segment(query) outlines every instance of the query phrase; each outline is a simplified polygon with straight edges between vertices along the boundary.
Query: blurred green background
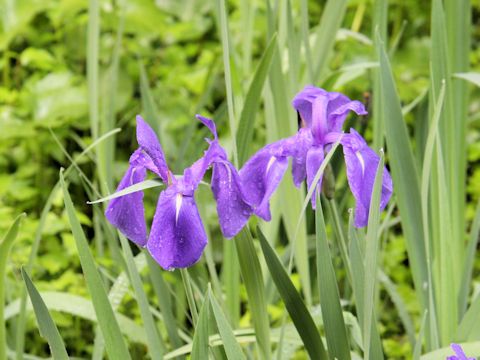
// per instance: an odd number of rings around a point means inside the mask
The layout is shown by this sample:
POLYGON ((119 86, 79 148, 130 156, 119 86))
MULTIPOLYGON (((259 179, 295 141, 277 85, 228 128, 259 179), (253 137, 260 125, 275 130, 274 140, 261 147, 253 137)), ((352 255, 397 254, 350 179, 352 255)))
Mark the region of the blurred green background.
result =
MULTIPOLYGON (((42 210, 58 178, 59 169, 71 163, 59 144, 74 158, 92 142, 89 101, 92 92, 87 83, 87 54, 88 0, 2 0, 0 5, 0 234, 4 233, 17 213, 26 212, 27 216, 9 259, 7 283, 7 303, 18 298, 23 288, 19 268, 27 263, 42 210)), ((126 161, 135 148, 134 117, 140 113, 156 126, 173 172, 179 172, 199 156, 206 133, 193 118, 196 113, 215 117, 223 145, 228 149, 231 142, 228 132, 221 44, 215 22, 214 3, 209 1, 167 0, 102 1, 100 5, 98 103, 99 135, 117 127, 122 129, 105 147, 108 174, 99 177, 100 187, 112 191, 126 168, 126 161)), ((428 1, 390 0, 389 4, 388 25, 390 51, 395 53, 392 62, 400 98, 407 105, 427 90, 429 75, 430 27, 430 5, 428 1)), ((371 1, 351 0, 348 5, 323 84, 328 90, 343 91, 353 98, 368 102, 371 89, 370 68, 356 65, 374 61, 371 1)), ((40 291, 59 291, 88 296, 61 194, 57 191, 47 216, 37 256, 30 271, 40 291)), ((231 41, 243 56, 233 59, 240 70, 237 75, 242 88, 247 88, 257 62, 266 47, 268 22, 264 1, 251 1, 248 6, 239 0, 228 2, 231 41), (245 6, 252 11, 251 33, 245 31, 245 6), (251 48, 245 48, 244 36, 252 37, 251 48)), ((410 312, 416 314, 417 306, 402 235, 392 233, 384 248, 383 269, 395 283, 410 312)), ((468 215, 473 217, 474 205, 480 194, 480 91, 472 86, 469 111, 468 156, 469 165, 468 188, 468 215)), ((52 311, 71 356, 90 356, 95 333, 92 322, 64 313, 52 311)), ((412 350, 390 299, 382 302, 380 333, 388 358, 401 358, 412 350)), ((73 174, 70 190, 86 233, 94 234, 93 208, 85 202, 97 198, 84 192, 81 177, 73 174)), ((31 354, 48 356, 48 347, 38 332, 34 317, 31 313, 28 318, 25 349, 31 354)), ((472 71, 480 71, 480 3, 473 0, 473 28, 470 64, 472 71)), ((104 244, 98 243, 93 246, 102 273, 107 279, 115 267, 114 258, 104 244)), ((317 26, 324 6, 324 1, 308 1, 310 28, 317 26)), ((256 124, 253 151, 266 143, 265 126, 260 114, 256 124)), ((119 311, 138 321, 138 311, 128 292, 119 311)), ((94 179, 97 170, 92 158, 86 156, 79 163, 87 178, 94 179)), ((216 232, 214 203, 207 205, 205 220, 216 232)), ((147 196, 148 212, 152 213, 156 195, 154 190, 147 196)), ((480 292, 480 263, 477 259, 474 286, 480 292)), ((280 319, 282 308, 271 304, 270 313, 273 319, 280 319)), ((165 277, 173 288, 178 281, 178 274, 165 273, 165 277)), ((293 14, 300 14, 299 2, 292 1, 293 14)), ((371 137, 371 123, 365 120, 367 138, 371 137)), ((414 111, 427 111, 421 102, 414 111)), ((420 319, 418 313, 414 323, 418 330, 420 319)), ((145 351, 138 345, 138 359, 145 351)), ((410 125, 414 118, 410 113, 406 118, 410 125)), ((249 314, 244 312, 243 321, 248 322, 249 314)), ((298 83, 297 92, 306 84, 298 83)), ((178 307, 186 306, 180 301, 178 307)))

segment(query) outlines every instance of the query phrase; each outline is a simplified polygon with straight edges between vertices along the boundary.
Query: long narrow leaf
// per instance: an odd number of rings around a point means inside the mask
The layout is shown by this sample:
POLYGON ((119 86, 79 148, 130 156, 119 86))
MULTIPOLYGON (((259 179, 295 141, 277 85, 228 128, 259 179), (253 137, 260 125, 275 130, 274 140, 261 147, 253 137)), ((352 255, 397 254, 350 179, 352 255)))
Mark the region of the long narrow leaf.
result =
POLYGON ((65 360, 69 359, 64 343, 58 330, 53 320, 50 315, 48 310, 39 293, 35 286, 26 272, 22 267, 21 272, 23 278, 30 298, 32 303, 41 335, 47 339, 53 359, 65 360))
POLYGON ((162 341, 157 329, 151 312, 149 309, 149 303, 142 284, 141 278, 134 261, 133 255, 127 240, 123 235, 119 233, 120 242, 125 256, 128 271, 131 284, 135 292, 144 326, 146 331, 150 357, 153 359, 161 359, 165 351, 162 341))
POLYGON ((108 300, 103 283, 99 274, 80 223, 75 213, 74 207, 65 183, 62 170, 60 173, 60 179, 64 197, 65 206, 76 244, 80 259, 80 261, 92 299, 100 328, 104 336, 107 353, 111 359, 130 359, 129 353, 111 306, 108 300))
POLYGON ((328 359, 322 340, 310 313, 304 303, 294 286, 281 262, 259 228, 257 228, 257 232, 266 262, 273 280, 284 302, 288 312, 300 336, 311 359, 317 359, 319 360, 328 359))
POLYGON ((4 317, 5 295, 6 273, 6 269, 7 259, 11 248, 17 236, 21 220, 27 215, 23 213, 16 218, 10 227, 5 235, 0 242, 0 359, 7 359, 6 329, 6 325, 4 317))
POLYGON ((223 341, 225 351, 229 360, 244 360, 245 357, 240 346, 237 341, 229 324, 218 303, 209 288, 208 293, 208 297, 211 304, 216 323, 221 337, 223 341))
POLYGON ((398 205, 402 221, 402 228, 404 233, 415 286, 420 302, 426 307, 427 301, 422 285, 428 282, 424 240, 423 235, 423 225, 421 210, 419 178, 411 148, 407 130, 402 114, 400 103, 395 87, 392 73, 386 52, 377 32, 378 51, 380 64, 380 84, 381 93, 380 97, 382 113, 385 124, 386 143, 388 147, 391 173, 396 191, 398 205))
POLYGON ((366 359, 370 359, 371 329, 375 312, 375 292, 378 256, 380 249, 379 229, 380 217, 380 198, 382 186, 384 166, 384 155, 381 151, 380 160, 376 172, 369 212, 367 234, 366 240, 367 240, 365 251, 365 279, 364 302, 364 322, 363 326, 364 334, 364 353, 366 359))
POLYGON ((273 55, 276 45, 276 36, 274 35, 271 39, 264 53, 263 54, 250 85, 240 117, 240 119, 237 130, 237 138, 238 160, 240 165, 244 163, 247 158, 250 144, 253 134, 255 115, 261 100, 261 93, 271 65, 273 55))
POLYGON ((327 236, 320 197, 317 196, 316 217, 316 256, 318 284, 320 293, 320 301, 325 330, 326 337, 330 358, 345 359, 350 359, 350 347, 348 339, 340 301, 340 297, 330 251, 327 240, 327 236))
POLYGON ((209 317, 210 301, 209 297, 208 294, 204 297, 204 301, 201 307, 198 321, 195 330, 192 347, 191 355, 193 360, 199 360, 208 359, 209 347, 209 317))
POLYGON ((244 228, 235 239, 235 243, 239 259, 242 277, 244 281, 248 297, 252 319, 255 328, 262 359, 270 359, 270 331, 266 299, 261 266, 255 249, 252 237, 248 228, 244 228))

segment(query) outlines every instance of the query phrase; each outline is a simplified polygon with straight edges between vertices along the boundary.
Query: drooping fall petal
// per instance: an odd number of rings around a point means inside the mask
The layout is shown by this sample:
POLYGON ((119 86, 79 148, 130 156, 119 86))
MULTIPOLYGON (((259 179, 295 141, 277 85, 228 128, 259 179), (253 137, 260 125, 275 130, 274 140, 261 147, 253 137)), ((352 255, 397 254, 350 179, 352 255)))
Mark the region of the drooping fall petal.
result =
MULTIPOLYGON (((376 173, 380 158, 372 149, 368 147, 364 139, 352 128, 349 134, 345 134, 342 140, 343 149, 346 165, 348 184, 356 200, 355 223, 355 227, 362 227, 367 225, 370 205, 376 173)), ((390 198, 392 193, 392 180, 388 170, 384 168, 383 174, 380 205, 380 210, 384 209, 390 198)))
POLYGON ((278 186, 288 166, 288 158, 284 154, 285 141, 283 140, 269 145, 260 150, 248 160, 239 172, 240 177, 247 202, 253 206, 255 214, 268 222, 271 218, 269 203, 271 197, 278 186))
POLYGON ((193 196, 184 196, 173 187, 161 192, 147 244, 147 248, 154 259, 165 269, 170 270, 176 268, 183 268, 188 267, 196 263, 200 258, 207 243, 207 237, 195 202, 193 196))
POLYGON ((233 165, 227 161, 222 162, 216 162, 213 166, 213 171, 211 183, 211 188, 217 204, 217 210, 221 231, 226 238, 230 238, 236 235, 245 225, 253 211, 251 206, 246 202, 246 198, 243 192, 239 175, 233 165))
MULTIPOLYGON (((105 213, 107 220, 129 239, 142 247, 146 245, 147 237, 143 200, 144 195, 142 190, 112 199, 109 203, 105 213)), ((145 180, 146 175, 146 171, 144 167, 139 167, 130 165, 127 171, 118 186, 117 192, 145 180)))

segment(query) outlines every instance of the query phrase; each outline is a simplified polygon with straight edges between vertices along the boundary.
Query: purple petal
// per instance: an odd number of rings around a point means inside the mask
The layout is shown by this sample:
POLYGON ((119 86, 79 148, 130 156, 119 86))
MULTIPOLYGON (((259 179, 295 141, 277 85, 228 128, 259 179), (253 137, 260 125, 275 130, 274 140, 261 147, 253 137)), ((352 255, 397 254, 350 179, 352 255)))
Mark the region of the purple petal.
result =
POLYGON ((184 171, 184 176, 185 182, 196 188, 198 184, 203 178, 205 173, 212 164, 219 161, 227 160, 227 156, 226 152, 220 144, 219 145, 215 124, 212 120, 196 114, 197 119, 210 129, 210 130, 214 136, 214 140, 206 140, 209 142, 209 146, 202 157, 184 171))
MULTIPOLYGON (((307 181, 308 188, 309 190, 313 182, 314 178, 320 167, 324 159, 324 152, 322 147, 313 146, 309 149, 307 154, 306 163, 307 181)), ((320 190, 322 182, 322 177, 317 184, 316 189, 311 198, 312 206, 315 210, 316 202, 316 192, 320 190)))
MULTIPOLYGON (((367 113, 362 103, 350 100, 347 96, 337 92, 327 92, 326 90, 308 85, 294 97, 292 104, 294 108, 298 111, 308 127, 315 128, 315 122, 320 120, 320 124, 325 124, 325 119, 328 126, 328 132, 333 131, 340 132, 349 111, 353 111, 360 115, 364 115, 367 113), (322 103, 324 108, 319 107, 315 112, 314 105, 317 101, 318 106, 322 103), (316 119, 318 113, 322 114, 320 119, 316 119)), ((322 130, 321 134, 326 133, 322 130)), ((314 131, 318 132, 318 128, 314 131)))
POLYGON ((317 144, 323 143, 324 136, 329 132, 328 115, 329 115, 327 111, 328 105, 329 100, 327 96, 319 96, 313 101, 312 108, 312 118, 311 122, 312 124, 312 130, 311 130, 317 144))
POLYGON ((164 182, 168 182, 168 176, 169 170, 166 162, 164 153, 162 148, 155 133, 151 127, 145 122, 141 116, 137 115, 136 119, 137 123, 137 127, 136 131, 137 135, 137 141, 141 148, 150 158, 155 166, 152 170, 163 179, 164 182))
MULTIPOLYGON (((355 227, 361 227, 366 226, 368 222, 368 217, 375 176, 379 161, 379 157, 372 149, 368 147, 364 139, 352 128, 349 134, 345 134, 342 140, 343 149, 346 163, 347 177, 350 188, 356 200, 355 221, 355 227)), ((383 175, 380 206, 380 210, 384 209, 390 198, 392 193, 392 181, 389 172, 384 167, 383 175)))
POLYGON ((344 103, 339 106, 335 108, 332 105, 332 110, 330 110, 331 106, 330 107, 331 101, 329 105, 329 127, 330 131, 341 132, 343 127, 343 124, 349 112, 352 111, 359 115, 366 115, 368 114, 364 106, 361 102, 357 101, 352 101, 345 96, 344 103))
POLYGON ((236 235, 245 225, 252 213, 252 208, 245 200, 241 187, 240 177, 232 164, 227 161, 214 163, 211 186, 217 205, 217 211, 219 218, 220 227, 224 236, 230 238, 236 235))
MULTIPOLYGON (((129 239, 138 245, 144 247, 147 241, 146 228, 143 203, 143 191, 138 191, 111 200, 105 212, 105 215, 109 222, 113 225, 123 234, 129 239)), ((146 174, 145 168, 141 167, 137 167, 130 165, 127 171, 121 181, 116 191, 118 191, 145 180, 146 174)))
POLYGON ((204 124, 211 132, 214 136, 215 141, 217 139, 218 139, 216 128, 214 121, 210 119, 197 114, 196 117, 196 118, 204 124))
POLYGON ((247 161, 239 172, 240 177, 247 202, 253 206, 255 214, 268 222, 271 218, 269 207, 269 200, 278 186, 288 166, 288 159, 284 153, 286 152, 284 139, 269 145, 260 150, 247 161))
POLYGON ((447 359, 452 360, 475 360, 475 358, 471 357, 467 357, 467 356, 460 345, 453 343, 454 344, 450 344, 450 346, 455 353, 456 355, 449 356, 447 359))
POLYGON ((307 125, 310 129, 312 125, 312 105, 315 99, 320 96, 326 96, 327 92, 325 90, 315 87, 311 85, 306 85, 303 90, 296 94, 292 102, 292 106, 300 113, 300 115, 307 125))
POLYGON ((147 248, 152 256, 164 269, 169 270, 188 267, 196 263, 200 258, 207 243, 207 237, 193 197, 189 196, 184 196, 173 187, 161 192, 154 217, 150 234, 147 244, 147 248))
POLYGON ((224 149, 219 145, 218 140, 214 140, 210 142, 209 147, 204 153, 204 155, 188 168, 184 170, 184 175, 185 183, 191 185, 195 189, 203 178, 205 173, 212 164, 216 162, 228 161, 226 153, 224 149))
POLYGON ((452 350, 455 352, 456 356, 455 355, 449 356, 448 355, 447 360, 475 360, 475 358, 473 358, 467 357, 462 348, 459 344, 452 343, 451 346, 452 350))
POLYGON ((294 183, 298 188, 305 179, 307 175, 306 165, 306 161, 308 149, 312 146, 313 141, 312 132, 308 129, 300 129, 292 143, 290 147, 291 150, 289 154, 292 158, 292 174, 294 183))

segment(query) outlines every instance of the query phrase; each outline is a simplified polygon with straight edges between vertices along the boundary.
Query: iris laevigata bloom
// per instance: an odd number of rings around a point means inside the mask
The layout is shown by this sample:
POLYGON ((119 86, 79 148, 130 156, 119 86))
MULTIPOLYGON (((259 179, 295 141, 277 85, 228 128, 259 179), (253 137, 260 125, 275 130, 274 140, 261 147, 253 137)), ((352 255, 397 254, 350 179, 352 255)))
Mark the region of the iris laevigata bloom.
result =
MULTIPOLYGON (((376 170, 379 162, 379 156, 369 147, 364 139, 352 128, 349 133, 342 133, 343 124, 350 110, 362 116, 367 113, 362 103, 351 100, 343 94, 327 91, 311 86, 307 86, 294 97, 292 104, 300 115, 303 125, 295 135, 268 145, 258 151, 243 167, 239 172, 248 202, 252 205, 254 213, 266 220, 270 220, 269 202, 270 198, 280 182, 288 166, 288 158, 292 157, 292 174, 295 185, 299 186, 306 178, 309 189, 314 178, 332 144, 339 140, 343 148, 347 174, 348 183, 356 201, 355 226, 360 227, 367 226, 368 216, 376 170)), ((386 168, 383 173, 380 208, 384 209, 392 194, 392 180, 386 168)), ((315 207, 315 195, 312 199, 312 206, 315 207)), ((316 188, 320 190, 321 180, 316 188)))
POLYGON ((209 146, 202 157, 185 170, 182 177, 176 177, 168 168, 163 150, 153 130, 141 117, 137 115, 137 140, 139 147, 130 157, 129 166, 117 189, 117 192, 146 179, 146 169, 156 174, 166 185, 166 189, 160 193, 149 236, 147 234, 143 202, 143 192, 139 191, 115 198, 109 204, 105 213, 108 220, 127 237, 141 247, 146 247, 154 259, 165 269, 184 268, 192 265, 198 261, 207 243, 207 237, 194 198, 194 193, 209 167, 213 167, 212 183, 211 187, 216 200, 221 230, 226 237, 231 237, 240 231, 252 212, 250 205, 244 201, 237 171, 228 160, 225 150, 219 145, 215 125, 212 120, 200 116, 196 116, 214 135, 214 140, 208 140, 209 146))
POLYGON ((452 350, 454 351, 456 355, 448 356, 446 360, 476 360, 476 358, 471 357, 467 357, 462 348, 460 345, 453 343, 451 345, 452 350))

